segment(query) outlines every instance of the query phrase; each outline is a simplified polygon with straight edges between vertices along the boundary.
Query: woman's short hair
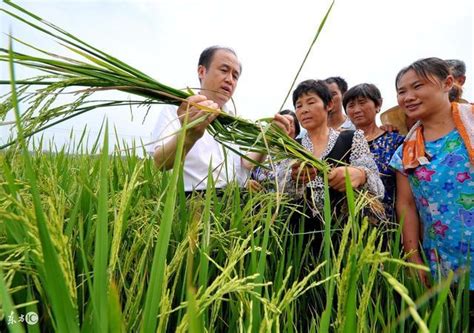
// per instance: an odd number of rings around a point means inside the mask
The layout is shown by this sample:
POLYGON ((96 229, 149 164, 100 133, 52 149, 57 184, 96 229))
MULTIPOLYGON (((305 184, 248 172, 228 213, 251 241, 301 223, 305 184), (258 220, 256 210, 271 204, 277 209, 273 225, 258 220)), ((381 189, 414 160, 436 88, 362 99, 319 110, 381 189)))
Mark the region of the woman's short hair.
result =
POLYGON ((382 104, 382 98, 380 90, 373 84, 367 83, 363 83, 352 87, 344 94, 343 99, 343 106, 345 110, 347 105, 347 104, 352 101, 362 97, 369 99, 373 101, 376 107, 380 107, 382 104))
POLYGON ((331 102, 332 98, 330 91, 326 84, 324 80, 315 80, 311 79, 307 80, 301 82, 293 92, 292 98, 294 107, 296 106, 296 102, 302 95, 312 93, 316 94, 322 100, 325 107, 331 102))

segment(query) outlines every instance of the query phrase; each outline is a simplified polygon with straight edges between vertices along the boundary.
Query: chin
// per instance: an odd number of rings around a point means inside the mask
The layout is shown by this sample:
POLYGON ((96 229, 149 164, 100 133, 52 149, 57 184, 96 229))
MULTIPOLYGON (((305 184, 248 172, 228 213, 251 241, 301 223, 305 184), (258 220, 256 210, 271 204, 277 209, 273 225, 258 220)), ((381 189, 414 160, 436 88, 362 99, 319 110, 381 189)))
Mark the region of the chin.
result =
POLYGON ((213 101, 216 103, 217 103, 219 108, 221 108, 226 104, 228 100, 217 99, 213 101))

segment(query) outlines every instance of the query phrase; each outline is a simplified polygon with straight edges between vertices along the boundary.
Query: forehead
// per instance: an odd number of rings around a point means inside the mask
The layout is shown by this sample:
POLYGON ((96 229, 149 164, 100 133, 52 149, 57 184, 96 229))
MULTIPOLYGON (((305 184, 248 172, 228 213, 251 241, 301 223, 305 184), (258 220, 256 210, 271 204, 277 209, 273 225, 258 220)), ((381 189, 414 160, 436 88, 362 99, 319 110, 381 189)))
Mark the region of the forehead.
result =
POLYGON ((368 96, 364 95, 362 93, 357 95, 356 95, 349 99, 349 102, 355 102, 371 100, 368 96))
POLYGON ((310 99, 314 99, 321 100, 320 96, 314 92, 312 91, 308 91, 310 92, 304 93, 297 98, 296 102, 300 101, 305 101, 310 99))
POLYGON ((330 92, 334 92, 335 91, 340 92, 339 85, 338 87, 337 83, 333 82, 334 83, 328 83, 327 85, 330 91, 330 92))
POLYGON ((222 49, 215 51, 211 61, 210 66, 216 66, 218 67, 222 65, 226 65, 230 67, 239 72, 240 72, 241 66, 235 54, 229 51, 222 49))
POLYGON ((401 75, 397 83, 397 87, 399 88, 401 87, 408 86, 416 82, 434 83, 439 81, 439 79, 438 79, 432 75, 428 75, 428 77, 424 77, 423 75, 418 74, 415 70, 411 69, 405 73, 401 75))

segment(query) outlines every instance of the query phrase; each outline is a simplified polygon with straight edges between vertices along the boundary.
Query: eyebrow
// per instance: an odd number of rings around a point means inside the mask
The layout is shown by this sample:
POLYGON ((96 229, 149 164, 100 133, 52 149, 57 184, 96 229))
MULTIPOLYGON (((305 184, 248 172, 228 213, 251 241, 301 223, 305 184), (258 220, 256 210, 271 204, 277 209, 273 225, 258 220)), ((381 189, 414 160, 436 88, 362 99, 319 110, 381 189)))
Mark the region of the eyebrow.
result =
MULTIPOLYGON (((310 95, 304 99, 305 103, 306 102, 313 100, 317 100, 317 97, 312 95, 310 95)), ((295 105, 299 103, 303 103, 303 100, 302 101, 303 96, 301 97, 296 101, 295 105)))

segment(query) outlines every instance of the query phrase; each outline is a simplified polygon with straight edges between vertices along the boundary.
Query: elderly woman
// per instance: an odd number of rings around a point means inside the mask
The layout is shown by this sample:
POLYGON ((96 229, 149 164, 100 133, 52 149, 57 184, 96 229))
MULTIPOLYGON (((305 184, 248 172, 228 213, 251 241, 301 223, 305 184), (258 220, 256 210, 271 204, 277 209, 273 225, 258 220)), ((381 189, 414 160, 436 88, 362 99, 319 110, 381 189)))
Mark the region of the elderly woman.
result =
MULTIPOLYGON (((308 80, 300 83, 293 93, 293 102, 296 109, 296 115, 302 127, 306 129, 306 133, 302 135, 301 144, 313 154, 316 158, 328 161, 333 167, 328 176, 329 182, 331 207, 336 216, 336 220, 340 219, 343 213, 345 186, 345 174, 346 166, 351 183, 354 188, 365 188, 374 195, 382 197, 384 190, 383 185, 378 175, 377 167, 371 155, 369 148, 362 131, 358 130, 354 131, 349 130, 340 132, 328 127, 327 122, 328 112, 332 107, 332 98, 328 88, 324 81, 316 80, 308 80)), ((299 172, 299 163, 295 163, 290 172, 280 176, 280 182, 284 183, 286 192, 292 193, 297 197, 303 197, 309 209, 307 213, 310 217, 309 221, 305 222, 305 230, 319 231, 323 230, 324 185, 323 176, 310 167, 304 172, 299 172), (304 184, 303 189, 300 184, 304 184)), ((315 237, 321 242, 321 233, 316 232, 315 237)), ((315 245, 320 246, 316 240, 315 245)))
POLYGON ((380 110, 382 105, 382 99, 380 91, 374 84, 363 83, 353 87, 347 91, 343 98, 343 106, 352 122, 358 130, 362 130, 369 145, 370 149, 378 168, 383 183, 385 188, 385 194, 383 200, 387 220, 393 221, 394 217, 394 199, 396 192, 396 182, 395 171, 389 167, 390 160, 398 147, 402 144, 404 137, 395 132, 387 132, 378 127, 375 120, 377 114, 380 110))

